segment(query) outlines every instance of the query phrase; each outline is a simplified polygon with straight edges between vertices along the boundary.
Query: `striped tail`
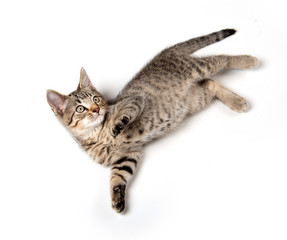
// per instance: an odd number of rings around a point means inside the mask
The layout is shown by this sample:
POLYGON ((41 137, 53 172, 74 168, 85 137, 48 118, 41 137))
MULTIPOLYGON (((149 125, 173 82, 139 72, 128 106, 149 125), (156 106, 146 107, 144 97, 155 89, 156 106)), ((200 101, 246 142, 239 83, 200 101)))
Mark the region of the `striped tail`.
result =
POLYGON ((203 36, 191 39, 184 42, 179 43, 171 47, 170 49, 179 52, 187 54, 191 54, 196 51, 207 46, 222 40, 236 33, 236 30, 232 29, 225 29, 220 31, 216 32, 203 36))

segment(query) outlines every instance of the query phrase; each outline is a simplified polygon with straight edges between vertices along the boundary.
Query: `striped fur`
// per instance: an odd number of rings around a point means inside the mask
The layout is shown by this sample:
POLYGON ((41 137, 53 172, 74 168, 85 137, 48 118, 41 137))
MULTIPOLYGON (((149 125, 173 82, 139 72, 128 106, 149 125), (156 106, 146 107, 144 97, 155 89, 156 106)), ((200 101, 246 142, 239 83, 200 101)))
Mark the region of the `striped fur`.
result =
POLYGON ((115 99, 106 101, 92 84, 84 69, 81 70, 80 81, 77 90, 66 96, 52 90, 47 90, 47 100, 56 116, 71 133, 91 158, 103 165, 111 167, 111 175, 110 179, 112 206, 115 211, 122 212, 125 208, 125 195, 126 187, 134 175, 141 160, 142 148, 145 143, 168 133, 177 127, 188 115, 192 115, 203 109, 216 98, 236 112, 245 112, 248 108, 247 102, 241 97, 220 85, 220 84, 209 77, 224 69, 247 69, 255 67, 258 59, 247 55, 233 56, 221 55, 206 57, 191 57, 190 54, 199 49, 221 40, 235 33, 234 29, 226 29, 208 35, 192 39, 175 45, 162 51, 133 78, 124 88, 115 99))

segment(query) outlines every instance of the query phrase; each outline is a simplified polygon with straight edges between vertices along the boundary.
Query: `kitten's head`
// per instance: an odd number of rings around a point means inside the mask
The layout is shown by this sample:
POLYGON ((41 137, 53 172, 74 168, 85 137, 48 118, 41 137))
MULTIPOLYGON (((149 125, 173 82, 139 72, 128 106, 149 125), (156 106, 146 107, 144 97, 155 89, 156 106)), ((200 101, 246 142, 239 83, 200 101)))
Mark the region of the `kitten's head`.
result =
POLYGON ((95 128, 103 123, 105 117, 106 109, 107 105, 100 93, 95 89, 90 80, 84 69, 82 67, 80 75, 80 81, 77 90, 68 95, 63 95, 53 90, 47 90, 47 100, 52 110, 63 125, 75 135, 79 135, 84 134, 88 129, 88 131, 95 128))

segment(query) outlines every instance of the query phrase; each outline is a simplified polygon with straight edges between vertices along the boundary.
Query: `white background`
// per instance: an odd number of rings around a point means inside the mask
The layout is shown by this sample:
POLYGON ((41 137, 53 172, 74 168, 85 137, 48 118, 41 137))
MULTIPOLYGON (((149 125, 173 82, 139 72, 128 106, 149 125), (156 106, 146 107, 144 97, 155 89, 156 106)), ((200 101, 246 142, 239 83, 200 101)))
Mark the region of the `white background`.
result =
POLYGON ((123 1, 67 1, 11 0, 0 2, 0 43, 1 99, 0 222, 0 239, 86 239, 175 239, 277 239, 287 239, 287 156, 286 152, 287 116, 287 84, 286 63, 287 51, 286 8, 283 1, 220 0, 180 1, 123 1), (204 111, 186 121, 178 131, 147 146, 145 150, 145 159, 128 193, 128 212, 124 215, 116 214, 110 207, 109 184, 109 170, 92 162, 57 121, 46 102, 46 90, 51 88, 67 95, 78 85, 80 67, 84 66, 96 87, 107 97, 114 97, 133 75, 161 49, 187 39, 220 30, 226 28, 236 28, 238 33, 197 53, 198 55, 215 54, 251 54, 259 58, 260 65, 256 70, 242 71, 233 70, 219 74, 215 79, 247 99, 252 106, 249 112, 242 114, 235 113, 219 102, 214 103, 204 111))

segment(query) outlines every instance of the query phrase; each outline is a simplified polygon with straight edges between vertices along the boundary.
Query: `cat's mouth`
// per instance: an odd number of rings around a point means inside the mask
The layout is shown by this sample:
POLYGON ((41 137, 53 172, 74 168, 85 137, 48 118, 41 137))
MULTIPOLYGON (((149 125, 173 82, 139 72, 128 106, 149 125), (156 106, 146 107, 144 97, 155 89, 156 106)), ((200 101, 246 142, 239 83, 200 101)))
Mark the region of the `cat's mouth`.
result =
POLYGON ((94 113, 94 120, 95 120, 99 117, 103 115, 104 115, 103 111, 99 109, 98 111, 94 113))
POLYGON ((95 113, 93 119, 93 121, 92 122, 97 125, 98 124, 99 124, 104 120, 105 112, 106 111, 99 110, 99 112, 95 113))

